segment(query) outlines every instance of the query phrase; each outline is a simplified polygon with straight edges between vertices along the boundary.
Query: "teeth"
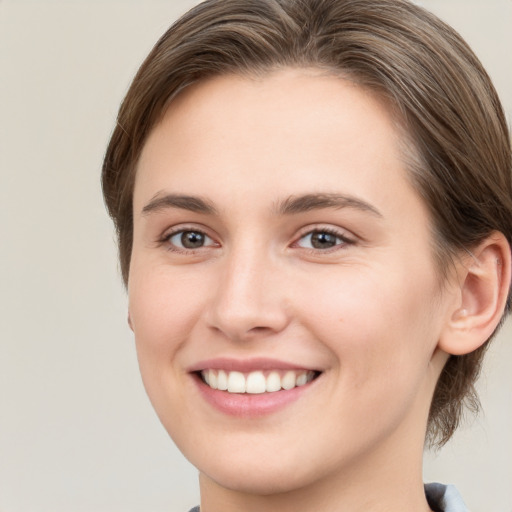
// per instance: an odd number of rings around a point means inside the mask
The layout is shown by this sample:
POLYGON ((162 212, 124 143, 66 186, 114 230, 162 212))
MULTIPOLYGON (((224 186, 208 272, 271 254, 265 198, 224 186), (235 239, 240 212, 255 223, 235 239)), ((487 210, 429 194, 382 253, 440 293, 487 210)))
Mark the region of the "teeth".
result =
POLYGON ((202 380, 213 389, 217 389, 231 393, 240 393, 257 394, 280 391, 281 389, 288 390, 298 386, 302 386, 312 381, 315 375, 314 371, 285 371, 287 372, 272 371, 266 374, 262 371, 254 371, 246 374, 236 371, 229 371, 208 369, 201 372, 202 380))
POLYGON ((227 391, 231 393, 245 393, 246 389, 246 382, 243 373, 233 371, 229 372, 227 382, 227 391))
POLYGON ((212 370, 209 370, 209 376, 208 378, 210 387, 214 388, 212 389, 216 389, 218 388, 217 383, 217 377, 216 373, 212 370))
POLYGON ((308 381, 307 380, 307 374, 303 373, 298 376, 296 380, 296 386, 301 386, 305 385, 308 381))
MULTIPOLYGON (((217 375, 217 389, 222 390, 224 391, 228 389, 228 378, 226 372, 222 370, 220 370, 217 375)), ((209 370, 212 371, 214 370, 209 370)))
POLYGON ((267 376, 266 383, 266 391, 269 392, 273 392, 281 390, 281 379, 279 373, 275 371, 273 371, 267 376))
POLYGON ((286 390, 292 389, 295 385, 296 383, 296 379, 295 372, 291 371, 288 371, 284 376, 282 379, 281 383, 282 387, 286 390))
POLYGON ((266 381, 265 377, 262 372, 256 371, 258 372, 252 372, 247 376, 246 383, 246 393, 257 394, 264 393, 266 390, 266 381))

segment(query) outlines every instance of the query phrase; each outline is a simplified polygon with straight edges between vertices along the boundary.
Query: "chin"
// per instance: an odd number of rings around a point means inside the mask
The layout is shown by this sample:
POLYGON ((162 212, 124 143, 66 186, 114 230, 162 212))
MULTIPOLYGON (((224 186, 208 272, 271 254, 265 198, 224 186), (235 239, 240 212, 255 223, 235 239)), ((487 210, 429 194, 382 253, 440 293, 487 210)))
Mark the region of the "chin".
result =
POLYGON ((200 471, 218 486, 240 493, 263 496, 281 494, 305 487, 309 484, 313 483, 307 475, 297 474, 297 468, 287 470, 282 467, 277 468, 265 466, 251 467, 240 470, 240 468, 214 467, 209 467, 207 471, 200 471))
POLYGON ((211 481, 217 486, 242 494, 265 496, 283 494, 306 488, 325 478, 329 470, 323 459, 308 456, 305 452, 303 444, 298 443, 298 449, 287 453, 285 445, 280 449, 262 449, 255 451, 244 451, 240 446, 237 454, 236 443, 232 443, 231 454, 220 456, 219 451, 205 452, 206 456, 190 457, 189 461, 197 468, 202 476, 211 481))

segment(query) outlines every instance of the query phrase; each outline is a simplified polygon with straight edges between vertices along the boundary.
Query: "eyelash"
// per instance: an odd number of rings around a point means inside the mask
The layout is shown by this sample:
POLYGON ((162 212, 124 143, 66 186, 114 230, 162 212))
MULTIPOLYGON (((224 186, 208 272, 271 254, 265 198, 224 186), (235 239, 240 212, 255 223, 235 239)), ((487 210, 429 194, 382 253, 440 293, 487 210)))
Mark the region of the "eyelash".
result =
POLYGON ((292 245, 293 246, 297 245, 302 240, 309 236, 311 236, 316 233, 319 234, 328 234, 340 241, 332 247, 323 249, 311 248, 302 248, 305 250, 313 254, 317 254, 322 253, 322 254, 329 253, 340 250, 349 245, 353 245, 356 243, 354 239, 348 237, 342 231, 329 227, 321 227, 309 228, 303 232, 292 245))
MULTIPOLYGON (((192 227, 181 227, 166 233, 158 240, 159 244, 167 244, 167 250, 175 253, 188 255, 195 254, 203 249, 219 245, 204 230, 192 227), (202 246, 196 249, 190 248, 181 248, 170 242, 174 236, 185 233, 195 233, 199 234, 213 242, 212 244, 202 246)), ((302 249, 312 254, 324 254, 333 252, 344 248, 349 245, 353 245, 357 242, 353 239, 348 237, 339 230, 328 227, 317 227, 313 228, 309 228, 302 233, 291 245, 291 247, 297 247, 300 241, 315 234, 328 234, 340 241, 332 247, 323 249, 302 247, 302 249)))
POLYGON ((180 227, 168 232, 159 240, 159 244, 167 244, 167 250, 177 253, 190 255, 209 247, 216 245, 213 238, 208 235, 204 230, 192 227, 180 227), (184 234, 186 233, 195 233, 199 234, 208 239, 214 242, 214 244, 210 244, 205 246, 202 246, 196 249, 188 248, 182 248, 175 245, 171 243, 171 239, 175 236, 180 234, 184 234))

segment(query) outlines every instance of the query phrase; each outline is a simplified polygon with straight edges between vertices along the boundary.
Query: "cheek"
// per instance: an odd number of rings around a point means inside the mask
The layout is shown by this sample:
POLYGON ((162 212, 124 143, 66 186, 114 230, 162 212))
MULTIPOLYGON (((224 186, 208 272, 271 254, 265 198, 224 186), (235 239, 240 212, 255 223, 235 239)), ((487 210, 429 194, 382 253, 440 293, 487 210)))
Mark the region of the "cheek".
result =
POLYGON ((192 283, 182 275, 170 275, 162 269, 151 270, 146 266, 141 272, 134 264, 129 282, 129 309, 133 324, 138 361, 142 380, 148 396, 157 414, 172 436, 176 435, 175 428, 179 431, 180 425, 175 416, 177 410, 183 415, 188 407, 183 395, 184 389, 189 385, 182 359, 184 350, 198 321, 202 305, 202 295, 198 293, 196 283, 192 283))
POLYGON ((301 308, 305 313, 309 329, 324 343, 328 345, 338 363, 341 379, 346 379, 348 385, 356 389, 366 387, 373 381, 377 387, 381 385, 403 387, 409 382, 419 379, 426 370, 439 336, 432 320, 435 316, 437 289, 430 273, 423 274, 415 270, 402 267, 402 271, 390 274, 389 270, 361 269, 357 272, 346 271, 329 281, 329 294, 319 281, 310 281, 308 299, 302 303, 301 308), (415 275, 415 280, 410 280, 409 275, 415 275))
POLYGON ((181 275, 171 276, 161 271, 150 272, 146 267, 142 273, 135 267, 129 280, 129 308, 133 324, 139 368, 145 389, 155 409, 165 424, 170 423, 160 415, 165 414, 167 409, 174 410, 181 399, 179 394, 186 376, 182 362, 184 349, 197 323, 202 307, 202 296, 192 284, 181 275))
POLYGON ((141 350, 148 349, 159 352, 172 351, 183 342, 187 332, 191 330, 196 323, 202 307, 203 296, 197 286, 197 282, 193 282, 182 275, 171 275, 167 272, 147 271, 140 272, 135 271, 131 274, 129 284, 129 308, 137 343, 141 350))

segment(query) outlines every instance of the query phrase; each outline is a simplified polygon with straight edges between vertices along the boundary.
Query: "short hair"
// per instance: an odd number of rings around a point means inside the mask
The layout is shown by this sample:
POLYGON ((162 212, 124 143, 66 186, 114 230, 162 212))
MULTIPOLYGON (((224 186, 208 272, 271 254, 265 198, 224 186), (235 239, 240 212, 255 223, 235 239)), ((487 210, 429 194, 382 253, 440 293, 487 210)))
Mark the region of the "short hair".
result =
MULTIPOLYGON (((433 228, 433 254, 443 279, 450 261, 463 251, 469 251, 495 231, 503 232, 510 245, 512 240, 512 213, 511 144, 505 116, 492 82, 476 56, 455 31, 428 11, 406 0, 207 0, 192 9, 170 27, 156 44, 139 69, 125 97, 104 159, 102 180, 105 203, 116 227, 122 275, 126 285, 128 279, 133 236, 132 200, 137 163, 148 135, 164 114, 169 103, 186 87, 211 77, 229 74, 257 76, 285 67, 316 67, 354 82, 379 96, 391 106, 402 128, 406 158, 412 183, 428 208, 433 228)), ((460 423, 466 405, 477 411, 479 404, 474 385, 480 371, 487 342, 473 353, 449 358, 437 383, 428 419, 427 442, 432 446, 442 446, 452 435, 460 423)), ((510 292, 504 314, 511 310, 510 292)))

